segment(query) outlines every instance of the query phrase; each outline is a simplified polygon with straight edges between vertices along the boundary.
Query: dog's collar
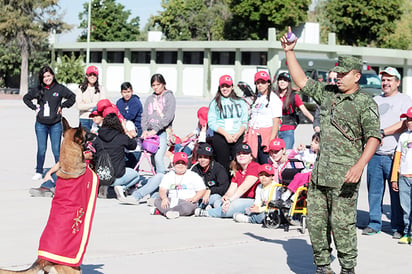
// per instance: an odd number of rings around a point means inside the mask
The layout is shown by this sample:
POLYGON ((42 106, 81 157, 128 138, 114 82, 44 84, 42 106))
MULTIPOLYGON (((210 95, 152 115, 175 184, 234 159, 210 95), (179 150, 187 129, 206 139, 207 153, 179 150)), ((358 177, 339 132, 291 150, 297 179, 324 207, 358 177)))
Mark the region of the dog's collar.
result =
POLYGON ((62 168, 58 168, 60 169, 58 170, 64 174, 69 175, 80 176, 84 174, 86 170, 86 167, 84 167, 82 171, 78 173, 73 173, 64 171, 62 168))

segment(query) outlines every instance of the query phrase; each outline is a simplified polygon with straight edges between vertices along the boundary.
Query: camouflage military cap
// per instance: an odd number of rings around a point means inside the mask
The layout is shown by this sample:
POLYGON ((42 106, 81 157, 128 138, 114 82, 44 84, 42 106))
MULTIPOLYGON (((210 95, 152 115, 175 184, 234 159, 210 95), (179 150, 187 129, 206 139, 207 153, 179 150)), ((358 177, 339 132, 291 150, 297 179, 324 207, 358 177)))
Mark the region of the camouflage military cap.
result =
POLYGON ((346 73, 352 70, 356 70, 361 71, 363 66, 362 59, 352 56, 342 56, 338 57, 338 66, 337 66, 332 69, 332 71, 339 73, 346 73))

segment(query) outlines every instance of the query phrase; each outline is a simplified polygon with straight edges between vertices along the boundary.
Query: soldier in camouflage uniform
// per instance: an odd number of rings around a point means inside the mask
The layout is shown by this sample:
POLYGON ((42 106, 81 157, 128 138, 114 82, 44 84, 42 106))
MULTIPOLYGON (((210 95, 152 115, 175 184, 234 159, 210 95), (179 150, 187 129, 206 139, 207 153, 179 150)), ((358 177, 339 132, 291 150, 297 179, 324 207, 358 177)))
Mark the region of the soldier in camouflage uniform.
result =
POLYGON ((364 167, 371 158, 380 143, 379 118, 377 105, 371 97, 361 91, 358 84, 361 74, 362 60, 353 56, 339 57, 338 66, 333 69, 338 74, 337 85, 328 85, 307 78, 299 64, 293 50, 297 41, 288 42, 286 33, 281 39, 281 44, 284 49, 290 73, 295 83, 303 93, 313 98, 320 107, 320 125, 321 129, 320 148, 310 182, 307 201, 308 215, 308 228, 314 255, 314 261, 317 266, 317 273, 334 273, 330 267, 331 259, 331 232, 332 232, 342 273, 354 273, 357 255, 356 213, 359 184, 364 167))

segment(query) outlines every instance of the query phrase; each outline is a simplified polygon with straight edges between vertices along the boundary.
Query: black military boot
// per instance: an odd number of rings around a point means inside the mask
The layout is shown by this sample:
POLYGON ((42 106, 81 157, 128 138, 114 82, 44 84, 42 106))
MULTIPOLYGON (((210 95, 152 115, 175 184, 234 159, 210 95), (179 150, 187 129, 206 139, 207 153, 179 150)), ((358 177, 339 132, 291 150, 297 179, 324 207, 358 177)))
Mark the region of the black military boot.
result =
POLYGON ((349 269, 343 268, 342 268, 340 273, 343 274, 355 274, 354 268, 349 269))

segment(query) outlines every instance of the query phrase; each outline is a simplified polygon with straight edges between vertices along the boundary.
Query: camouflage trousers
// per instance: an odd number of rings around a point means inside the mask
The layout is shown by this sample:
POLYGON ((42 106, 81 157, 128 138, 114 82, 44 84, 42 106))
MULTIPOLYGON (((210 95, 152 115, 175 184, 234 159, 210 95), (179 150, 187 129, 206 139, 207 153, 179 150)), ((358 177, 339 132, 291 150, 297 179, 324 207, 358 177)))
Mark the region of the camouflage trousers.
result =
POLYGON ((307 200, 308 218, 308 229, 314 255, 314 263, 319 266, 331 264, 331 244, 332 236, 336 247, 339 262, 342 268, 346 268, 350 269, 356 267, 357 251, 357 235, 356 231, 357 201, 359 184, 346 184, 340 189, 321 186, 317 186, 311 182, 308 192, 307 200))

